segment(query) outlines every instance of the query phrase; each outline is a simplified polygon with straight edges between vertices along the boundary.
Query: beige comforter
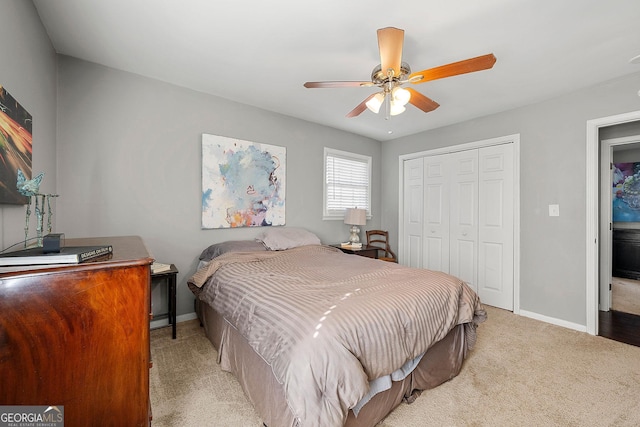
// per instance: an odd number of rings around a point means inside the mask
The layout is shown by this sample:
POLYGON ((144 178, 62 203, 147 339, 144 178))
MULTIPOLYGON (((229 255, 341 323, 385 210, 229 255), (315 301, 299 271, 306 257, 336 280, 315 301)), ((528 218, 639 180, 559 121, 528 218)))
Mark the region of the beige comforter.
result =
POLYGON ((476 294, 460 280, 443 273, 405 267, 396 264, 345 254, 332 247, 314 245, 276 252, 229 253, 216 258, 188 281, 192 290, 226 318, 231 325, 240 331, 252 347, 271 367, 276 378, 284 387, 288 404, 299 419, 299 426, 342 426, 349 410, 368 392, 369 381, 391 373, 408 361, 422 354, 434 343, 441 339, 457 324, 467 324, 466 333, 470 347, 475 341, 475 327, 486 315, 476 294))

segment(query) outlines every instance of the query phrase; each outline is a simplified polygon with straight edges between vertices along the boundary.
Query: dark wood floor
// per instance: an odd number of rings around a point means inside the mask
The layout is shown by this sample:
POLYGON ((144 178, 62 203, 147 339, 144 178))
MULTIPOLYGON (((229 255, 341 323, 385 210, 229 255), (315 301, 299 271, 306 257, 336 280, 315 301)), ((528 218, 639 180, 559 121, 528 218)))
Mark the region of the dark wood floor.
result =
POLYGON ((617 311, 610 310, 609 312, 599 311, 599 335, 613 340, 640 347, 640 316, 617 311))

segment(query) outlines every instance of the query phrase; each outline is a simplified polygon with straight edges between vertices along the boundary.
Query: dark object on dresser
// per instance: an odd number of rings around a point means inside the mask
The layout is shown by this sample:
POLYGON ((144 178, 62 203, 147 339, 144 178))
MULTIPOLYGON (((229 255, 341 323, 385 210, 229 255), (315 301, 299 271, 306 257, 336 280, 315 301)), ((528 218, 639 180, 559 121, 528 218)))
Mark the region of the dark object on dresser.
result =
POLYGON ((0 270, 0 375, 0 405, 64 405, 65 426, 111 425, 150 426, 149 381, 150 354, 149 347, 150 286, 150 266, 152 259, 139 236, 105 238, 67 240, 69 245, 113 245, 113 257, 107 261, 99 261, 73 265, 4 268, 0 270))
POLYGON ((612 275, 615 277, 626 278, 636 280, 640 280, 640 229, 614 229, 612 235, 612 275))
POLYGON ((43 253, 59 253, 64 246, 64 233, 51 233, 43 237, 43 253))

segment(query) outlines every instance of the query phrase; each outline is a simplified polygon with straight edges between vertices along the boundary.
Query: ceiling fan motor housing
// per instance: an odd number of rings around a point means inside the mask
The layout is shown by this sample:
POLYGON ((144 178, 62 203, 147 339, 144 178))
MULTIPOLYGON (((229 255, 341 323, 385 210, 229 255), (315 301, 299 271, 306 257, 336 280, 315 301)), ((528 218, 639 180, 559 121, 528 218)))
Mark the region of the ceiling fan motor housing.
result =
POLYGON ((380 64, 376 66, 373 70, 371 74, 371 79, 374 84, 381 86, 390 81, 398 81, 403 79, 407 75, 411 74, 411 70, 410 66, 406 62, 402 62, 400 69, 400 75, 397 76, 393 75, 393 69, 383 71, 380 64))

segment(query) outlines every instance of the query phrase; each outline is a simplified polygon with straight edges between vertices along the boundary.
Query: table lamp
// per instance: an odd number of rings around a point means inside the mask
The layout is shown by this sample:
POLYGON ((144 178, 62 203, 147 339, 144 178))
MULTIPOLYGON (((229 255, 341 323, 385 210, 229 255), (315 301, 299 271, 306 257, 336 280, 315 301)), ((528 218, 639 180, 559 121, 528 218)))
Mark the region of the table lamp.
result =
POLYGON ((358 226, 365 225, 366 223, 366 209, 351 208, 347 208, 345 212, 344 223, 348 225, 351 225, 350 232, 349 242, 353 244, 354 243, 359 243, 360 239, 358 234, 360 230, 358 226))

